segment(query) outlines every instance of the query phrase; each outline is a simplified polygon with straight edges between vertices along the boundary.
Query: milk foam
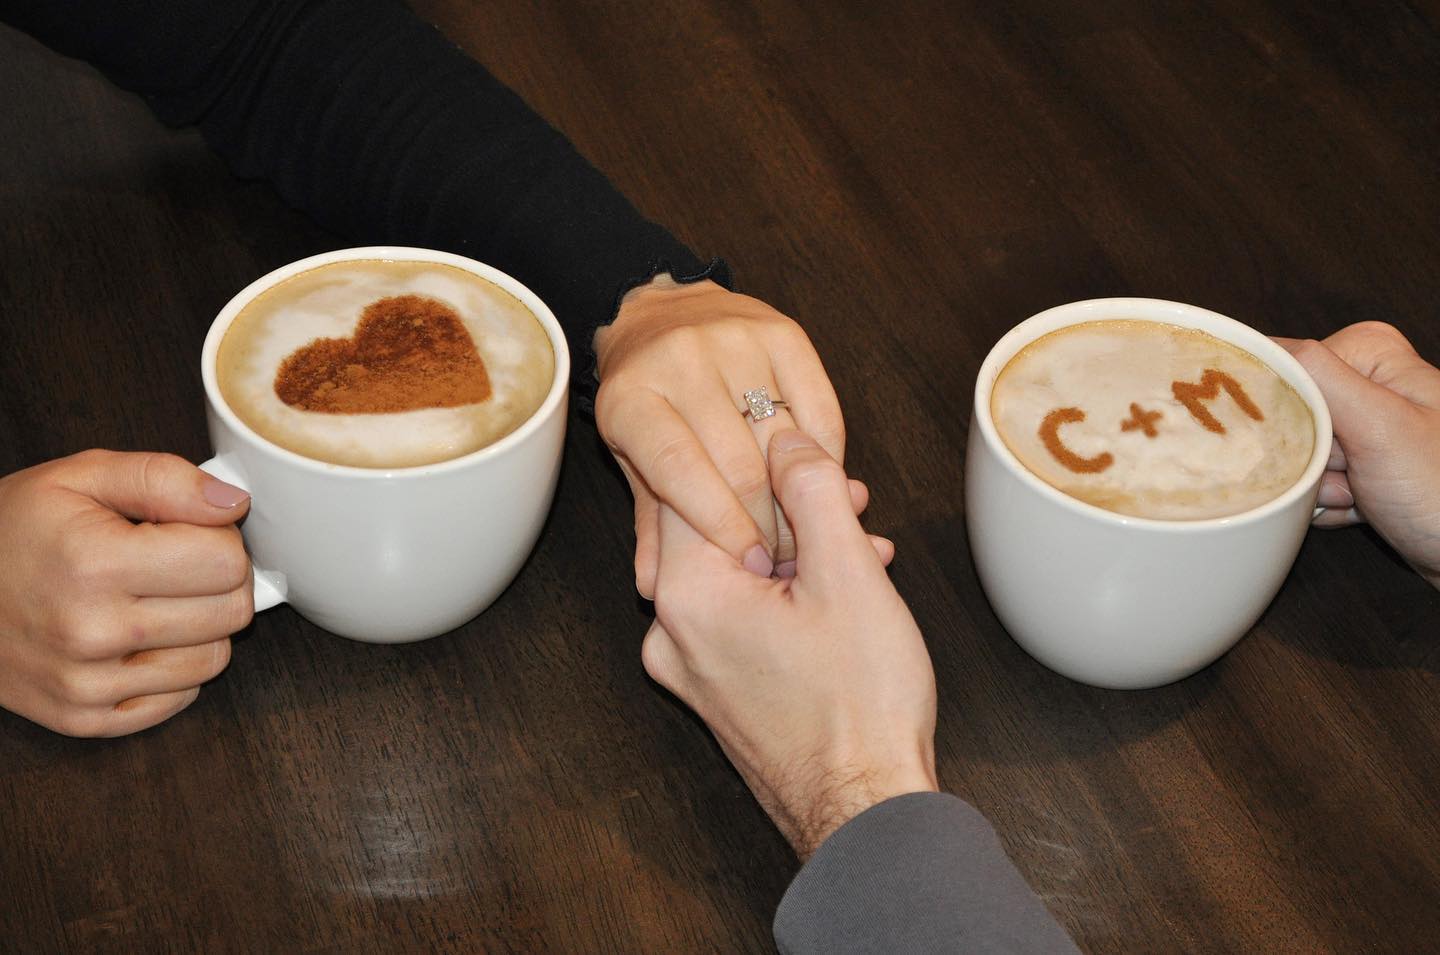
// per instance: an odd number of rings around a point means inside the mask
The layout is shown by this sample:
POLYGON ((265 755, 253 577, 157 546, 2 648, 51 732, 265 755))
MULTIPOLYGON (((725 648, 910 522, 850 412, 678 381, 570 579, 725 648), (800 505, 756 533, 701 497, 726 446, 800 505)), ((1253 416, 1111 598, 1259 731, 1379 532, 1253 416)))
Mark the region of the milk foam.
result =
POLYGON ((1123 319, 1082 323, 1042 336, 1015 356, 999 374, 991 395, 991 416, 1004 442, 1029 470, 1067 495, 1119 513, 1158 519, 1202 519, 1236 514, 1267 502, 1294 484, 1308 466, 1315 440, 1313 419, 1303 399, 1269 367, 1247 352, 1203 332, 1155 322, 1123 319), (1223 387, 1199 405, 1224 427, 1224 434, 1211 430, 1174 394, 1174 382, 1199 384, 1208 368, 1232 377, 1264 417, 1255 421, 1223 387), (1073 460, 1068 467, 1042 434, 1047 416, 1060 409, 1079 409, 1083 421, 1070 412, 1052 419, 1051 440, 1096 469, 1078 474, 1073 460))
POLYGON ((405 467, 442 461, 480 449, 515 430, 539 408, 554 381, 555 357, 546 332, 527 308, 503 289, 465 270, 438 263, 362 260, 327 264, 292 277, 253 299, 229 327, 217 355, 217 375, 224 400, 248 426, 274 443, 308 457, 338 464, 380 468, 405 467), (301 410, 283 403, 273 388, 277 370, 287 356, 318 338, 350 338, 365 307, 381 298, 412 294, 447 302, 458 313, 488 370, 493 394, 486 401, 464 406, 380 414, 333 414, 301 410))

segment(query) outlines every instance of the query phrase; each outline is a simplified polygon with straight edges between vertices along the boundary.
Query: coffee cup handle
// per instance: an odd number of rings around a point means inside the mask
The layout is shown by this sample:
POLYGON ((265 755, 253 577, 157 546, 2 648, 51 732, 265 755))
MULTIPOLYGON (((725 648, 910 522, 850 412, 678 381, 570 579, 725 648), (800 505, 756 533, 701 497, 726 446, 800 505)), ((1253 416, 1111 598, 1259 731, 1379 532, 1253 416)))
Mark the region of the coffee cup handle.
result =
MULTIPOLYGON (((252 562, 254 607, 256 612, 272 608, 286 601, 287 593, 286 579, 283 573, 265 570, 252 562)), ((200 469, 223 481, 248 492, 247 482, 221 457, 217 456, 199 465, 200 469)))

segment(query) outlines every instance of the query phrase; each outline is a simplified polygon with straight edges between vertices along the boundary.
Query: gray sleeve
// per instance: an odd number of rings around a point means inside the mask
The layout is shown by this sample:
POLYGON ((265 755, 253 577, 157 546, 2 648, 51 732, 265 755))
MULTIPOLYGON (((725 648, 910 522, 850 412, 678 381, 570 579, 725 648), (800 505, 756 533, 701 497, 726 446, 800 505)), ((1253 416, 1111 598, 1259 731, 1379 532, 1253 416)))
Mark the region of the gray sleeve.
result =
POLYGON ((782 955, 806 953, 1021 953, 1077 952, 1076 947, 1008 859, 992 827, 977 810, 956 797, 935 793, 917 793, 896 797, 868 809, 833 833, 797 875, 779 905, 772 930, 782 955))

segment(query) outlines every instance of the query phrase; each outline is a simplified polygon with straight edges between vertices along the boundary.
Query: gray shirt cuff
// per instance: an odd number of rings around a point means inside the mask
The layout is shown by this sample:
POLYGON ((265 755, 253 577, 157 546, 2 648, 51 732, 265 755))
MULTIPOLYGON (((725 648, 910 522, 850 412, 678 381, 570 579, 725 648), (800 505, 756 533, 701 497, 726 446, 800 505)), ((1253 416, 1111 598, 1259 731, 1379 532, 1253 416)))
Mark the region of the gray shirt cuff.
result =
POLYGON ((936 793, 915 793, 892 798, 861 813, 833 833, 797 875, 780 903, 772 926, 776 943, 782 955, 806 953, 908 953, 1075 952, 1079 951, 1008 859, 992 827, 977 810, 954 796, 936 793))

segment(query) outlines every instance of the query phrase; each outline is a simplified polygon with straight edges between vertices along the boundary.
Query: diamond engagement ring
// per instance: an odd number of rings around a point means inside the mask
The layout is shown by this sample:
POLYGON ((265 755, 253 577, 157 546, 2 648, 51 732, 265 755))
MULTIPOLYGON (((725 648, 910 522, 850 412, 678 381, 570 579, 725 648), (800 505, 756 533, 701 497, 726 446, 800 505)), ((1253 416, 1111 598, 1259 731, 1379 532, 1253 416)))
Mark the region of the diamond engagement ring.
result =
POLYGON ((743 397, 749 407, 741 413, 743 417, 749 418, 752 422, 766 419, 773 416, 778 408, 788 408, 787 402, 777 399, 772 400, 768 394, 767 388, 763 386, 758 388, 744 392, 743 397))

